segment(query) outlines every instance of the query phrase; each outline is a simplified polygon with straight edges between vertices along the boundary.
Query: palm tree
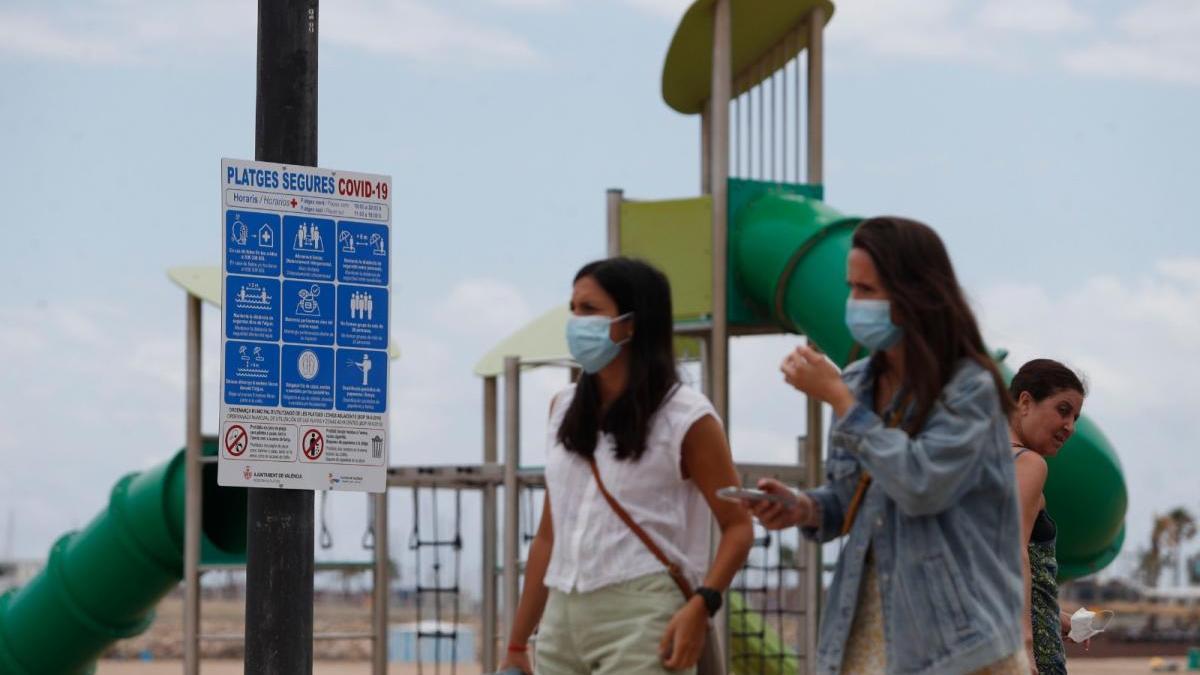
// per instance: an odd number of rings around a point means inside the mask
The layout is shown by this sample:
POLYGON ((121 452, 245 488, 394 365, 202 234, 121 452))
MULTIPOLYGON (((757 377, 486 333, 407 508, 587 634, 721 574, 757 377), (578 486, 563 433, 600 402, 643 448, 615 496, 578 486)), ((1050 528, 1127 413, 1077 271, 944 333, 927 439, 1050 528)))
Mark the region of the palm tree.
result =
POLYGON ((1181 552, 1183 544, 1197 536, 1197 525, 1193 516, 1184 507, 1177 507, 1165 516, 1168 523, 1165 533, 1165 543, 1170 550, 1169 560, 1174 569, 1174 576, 1175 586, 1181 586, 1182 578, 1182 565, 1184 561, 1181 552))
POLYGON ((1183 507, 1177 507, 1165 515, 1155 516, 1149 547, 1140 551, 1137 573, 1143 583, 1152 588, 1157 586, 1164 566, 1173 567, 1175 585, 1179 586, 1182 578, 1180 566, 1183 562, 1181 553, 1182 545, 1197 535, 1197 524, 1193 516, 1183 507))

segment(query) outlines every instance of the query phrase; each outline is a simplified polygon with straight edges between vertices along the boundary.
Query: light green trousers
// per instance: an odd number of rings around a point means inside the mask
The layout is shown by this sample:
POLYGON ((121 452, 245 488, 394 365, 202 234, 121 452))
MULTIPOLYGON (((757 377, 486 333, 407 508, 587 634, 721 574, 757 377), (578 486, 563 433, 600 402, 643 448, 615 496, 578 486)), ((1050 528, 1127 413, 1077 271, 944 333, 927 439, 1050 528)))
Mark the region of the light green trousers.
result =
POLYGON ((682 594, 666 572, 641 577, 586 593, 564 593, 551 588, 537 637, 535 669, 538 675, 633 675, 650 674, 695 675, 695 668, 669 672, 661 663, 658 646, 670 620, 684 603, 682 594))

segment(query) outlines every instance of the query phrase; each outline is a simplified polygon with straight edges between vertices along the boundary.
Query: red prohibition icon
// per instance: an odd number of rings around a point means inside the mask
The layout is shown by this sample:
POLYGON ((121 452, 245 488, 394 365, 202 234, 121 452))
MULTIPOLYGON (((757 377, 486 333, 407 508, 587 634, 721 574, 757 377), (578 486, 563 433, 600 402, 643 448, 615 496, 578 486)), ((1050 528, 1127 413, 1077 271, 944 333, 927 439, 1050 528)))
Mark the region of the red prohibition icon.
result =
POLYGON ((224 437, 224 445, 227 455, 234 457, 239 457, 247 450, 249 438, 245 428, 237 424, 233 424, 227 430, 224 437))
POLYGON ((316 460, 322 455, 324 447, 324 441, 323 436, 319 430, 315 429, 310 429, 304 432, 301 441, 301 448, 303 453, 308 460, 316 460))

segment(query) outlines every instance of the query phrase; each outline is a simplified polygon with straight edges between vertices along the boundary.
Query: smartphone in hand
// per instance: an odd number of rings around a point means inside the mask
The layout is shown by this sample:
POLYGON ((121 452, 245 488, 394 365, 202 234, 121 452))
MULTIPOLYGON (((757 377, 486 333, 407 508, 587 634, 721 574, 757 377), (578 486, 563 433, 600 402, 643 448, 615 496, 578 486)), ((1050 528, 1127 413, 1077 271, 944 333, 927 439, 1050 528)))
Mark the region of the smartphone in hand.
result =
POLYGON ((748 501, 752 502, 763 501, 784 504, 789 503, 789 499, 785 496, 772 494, 758 489, 744 488, 733 486, 718 489, 716 493, 718 497, 727 501, 736 502, 748 501))

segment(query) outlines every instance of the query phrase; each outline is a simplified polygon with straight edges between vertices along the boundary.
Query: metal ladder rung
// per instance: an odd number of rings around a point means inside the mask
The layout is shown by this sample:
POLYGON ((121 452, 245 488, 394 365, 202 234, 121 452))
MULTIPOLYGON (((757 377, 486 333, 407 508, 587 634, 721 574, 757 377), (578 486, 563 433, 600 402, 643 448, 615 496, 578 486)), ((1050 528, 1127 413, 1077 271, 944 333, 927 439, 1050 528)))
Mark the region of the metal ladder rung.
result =
POLYGON ((419 547, 441 547, 462 548, 462 542, 459 538, 454 540, 437 540, 423 541, 419 540, 410 544, 410 548, 419 547))
POLYGON ((428 587, 416 586, 416 593, 432 593, 441 595, 448 594, 460 594, 459 586, 447 587, 428 587))

